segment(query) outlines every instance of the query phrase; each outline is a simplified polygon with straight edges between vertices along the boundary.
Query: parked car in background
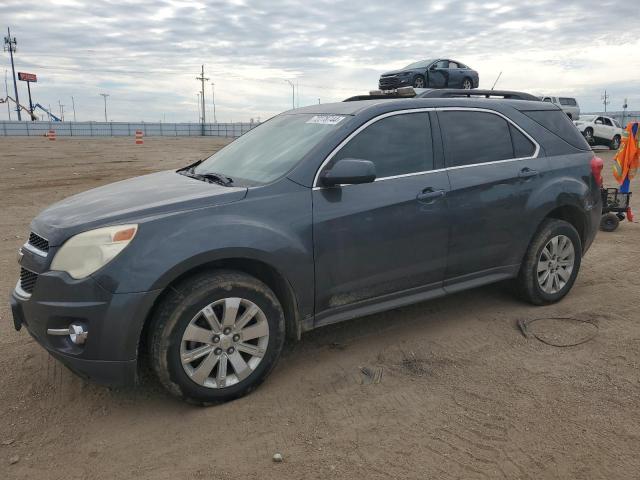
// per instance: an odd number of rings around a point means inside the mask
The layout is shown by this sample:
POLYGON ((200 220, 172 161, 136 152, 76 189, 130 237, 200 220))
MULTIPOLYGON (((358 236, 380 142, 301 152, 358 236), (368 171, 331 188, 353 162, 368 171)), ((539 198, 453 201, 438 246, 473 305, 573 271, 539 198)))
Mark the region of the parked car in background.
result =
POLYGON ((542 101, 555 104, 559 106, 567 115, 570 119, 574 120, 578 120, 580 117, 580 109, 577 101, 575 98, 569 97, 541 96, 543 97, 540 97, 542 101))
POLYGON ((417 88, 457 88, 468 89, 477 88, 479 84, 479 76, 478 72, 457 61, 449 59, 429 59, 410 64, 399 70, 383 73, 379 80, 379 89, 384 90, 389 90, 401 87, 410 86, 417 88))
POLYGON ((619 147, 623 133, 623 130, 619 123, 613 118, 605 116, 591 115, 584 115, 577 121, 573 122, 589 143, 593 145, 605 145, 616 151, 619 147))
MULTIPOLYGON (((16 329, 23 327, 52 355, 81 374, 107 384, 126 384, 136 381, 140 356, 146 356, 162 384, 172 393, 194 402, 207 403, 233 399, 252 391, 276 365, 286 337, 293 341, 311 329, 511 278, 524 299, 538 306, 560 301, 574 286, 583 255, 594 240, 601 218, 601 162, 563 112, 526 94, 526 99, 475 98, 465 90, 430 90, 414 98, 369 98, 312 106, 285 112, 256 127, 210 157, 183 168, 133 178, 85 192, 52 205, 32 220, 30 237, 20 250, 20 277, 10 300, 16 329)), ((482 96, 499 92, 473 91, 482 96)))

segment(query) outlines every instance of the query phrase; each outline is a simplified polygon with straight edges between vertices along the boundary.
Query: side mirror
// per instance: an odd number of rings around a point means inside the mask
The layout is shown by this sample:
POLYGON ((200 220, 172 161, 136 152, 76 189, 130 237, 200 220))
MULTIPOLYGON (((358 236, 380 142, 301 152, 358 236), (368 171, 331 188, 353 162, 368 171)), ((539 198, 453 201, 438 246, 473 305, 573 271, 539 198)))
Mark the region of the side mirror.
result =
POLYGON ((437 64, 434 64, 430 66, 429 70, 435 71, 437 68, 437 64))
POLYGON ((343 184, 355 184, 370 183, 374 181, 376 177, 376 171, 375 166, 371 161, 359 159, 346 158, 337 161, 332 167, 323 171, 320 178, 321 182, 324 186, 331 187, 343 184))

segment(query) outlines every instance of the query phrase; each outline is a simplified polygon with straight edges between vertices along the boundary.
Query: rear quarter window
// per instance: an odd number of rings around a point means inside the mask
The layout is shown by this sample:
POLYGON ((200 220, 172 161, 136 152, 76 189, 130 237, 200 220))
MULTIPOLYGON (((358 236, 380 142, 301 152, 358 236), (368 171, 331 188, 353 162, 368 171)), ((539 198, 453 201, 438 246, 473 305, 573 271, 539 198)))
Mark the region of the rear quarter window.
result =
POLYGON ((590 150, 590 146, 566 114, 561 110, 530 110, 521 112, 530 118, 547 130, 572 146, 582 150, 590 150))
POLYGON ((577 104, 576 100, 572 98, 559 97, 559 101, 561 105, 570 106, 576 106, 577 104))

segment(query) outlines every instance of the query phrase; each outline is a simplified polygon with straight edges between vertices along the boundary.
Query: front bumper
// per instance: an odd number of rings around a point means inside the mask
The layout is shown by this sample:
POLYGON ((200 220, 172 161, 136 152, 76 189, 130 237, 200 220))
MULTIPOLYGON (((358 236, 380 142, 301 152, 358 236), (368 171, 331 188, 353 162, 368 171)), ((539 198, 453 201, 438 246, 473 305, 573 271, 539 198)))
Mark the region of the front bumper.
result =
POLYGON ((46 272, 39 275, 31 295, 27 294, 18 285, 12 294, 10 300, 14 324, 17 330, 24 326, 32 337, 50 353, 73 371, 98 383, 115 386, 136 384, 138 347, 143 324, 160 291, 120 294, 114 294, 103 288, 91 277, 76 281, 64 272, 46 272), (89 331, 86 342, 81 345, 74 344, 68 336, 48 335, 47 329, 66 329, 71 322, 80 323, 89 331))
POLYGON ((410 86, 412 77, 410 75, 405 77, 386 77, 380 78, 379 83, 379 90, 390 90, 405 86, 410 86))

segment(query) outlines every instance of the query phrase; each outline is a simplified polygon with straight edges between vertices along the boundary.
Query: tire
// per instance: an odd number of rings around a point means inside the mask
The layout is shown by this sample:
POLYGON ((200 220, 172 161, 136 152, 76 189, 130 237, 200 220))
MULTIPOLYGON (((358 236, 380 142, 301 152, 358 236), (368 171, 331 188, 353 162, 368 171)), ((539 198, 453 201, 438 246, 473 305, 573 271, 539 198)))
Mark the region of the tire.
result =
POLYGON ((593 130, 591 127, 587 127, 584 131, 583 135, 589 144, 593 144, 594 142, 593 130))
POLYGON ((611 150, 618 150, 620 146, 621 139, 619 135, 615 135, 611 141, 610 145, 609 145, 611 150))
POLYGON ((523 299, 535 305, 544 305, 558 302, 571 290, 580 268, 582 252, 582 246, 580 236, 574 227, 566 221, 555 219, 546 219, 541 225, 535 235, 524 257, 517 280, 518 291, 523 299), (557 242, 554 252, 553 241, 557 242), (541 266, 547 269, 540 271, 541 266), (544 277, 547 271, 548 276, 544 277), (558 258, 554 259, 555 254, 558 258))
POLYGON ((607 232, 613 232, 618 228, 620 221, 619 217, 613 213, 607 213, 601 217, 600 228, 601 230, 607 232))
POLYGON ((253 277, 241 272, 231 271, 210 271, 191 277, 172 288, 157 308, 150 331, 149 347, 152 367, 162 385, 171 393, 191 403, 206 405, 232 400, 248 394, 261 383, 275 366, 282 350, 285 338, 285 322, 283 310, 276 296, 268 286, 253 277), (229 323, 225 324, 225 317, 227 310, 229 323))
POLYGON ((414 77, 413 86, 415 88, 425 88, 425 80, 424 76, 420 75, 416 75, 415 79, 414 77))
POLYGON ((467 77, 465 77, 462 82, 462 89, 472 89, 473 87, 473 83, 471 79, 467 77))

